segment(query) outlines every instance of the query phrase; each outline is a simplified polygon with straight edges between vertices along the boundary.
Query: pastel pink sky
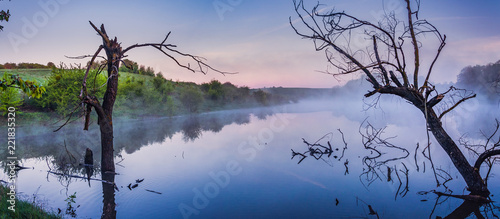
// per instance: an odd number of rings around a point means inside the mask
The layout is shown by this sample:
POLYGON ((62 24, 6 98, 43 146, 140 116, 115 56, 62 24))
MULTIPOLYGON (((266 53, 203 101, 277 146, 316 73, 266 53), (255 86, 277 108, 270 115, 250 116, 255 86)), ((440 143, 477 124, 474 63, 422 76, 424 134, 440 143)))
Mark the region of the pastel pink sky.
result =
MULTIPOLYGON (((275 86, 292 87, 317 87, 326 88, 341 84, 354 76, 348 76, 339 82, 331 76, 317 72, 327 70, 327 64, 323 52, 316 52, 311 41, 304 40, 296 35, 288 23, 289 17, 297 18, 291 0, 266 1, 262 0, 226 0, 156 1, 152 0, 140 1, 101 1, 49 0, 29 1, 14 0, 0 2, 0 9, 9 9, 12 15, 9 22, 2 22, 4 29, 0 34, 0 63, 11 62, 33 62, 45 64, 50 61, 57 63, 63 62, 68 64, 82 61, 68 59, 64 56, 93 55, 101 41, 87 21, 91 21, 97 25, 104 24, 109 35, 117 37, 124 47, 137 43, 160 42, 168 32, 173 31, 168 42, 177 45, 179 50, 206 58, 208 63, 218 69, 239 74, 223 76, 213 71, 205 75, 182 70, 158 51, 152 48, 141 48, 129 53, 127 58, 162 72, 166 78, 180 81, 207 82, 213 79, 254 88, 275 86)), ((422 0, 420 18, 424 18, 431 22, 443 33, 447 35, 447 44, 436 64, 433 78, 435 82, 454 82, 461 69, 467 65, 486 64, 500 60, 500 29, 497 25, 500 21, 500 1, 494 0, 473 1, 459 0, 442 0, 438 1, 422 0)), ((400 0, 375 1, 371 0, 326 0, 320 2, 326 7, 342 10, 368 20, 373 20, 385 9, 400 10, 404 2, 400 0)), ((429 47, 423 50, 424 54, 434 52, 435 48, 429 47)), ((311 6, 318 2, 306 0, 306 5, 311 6)))

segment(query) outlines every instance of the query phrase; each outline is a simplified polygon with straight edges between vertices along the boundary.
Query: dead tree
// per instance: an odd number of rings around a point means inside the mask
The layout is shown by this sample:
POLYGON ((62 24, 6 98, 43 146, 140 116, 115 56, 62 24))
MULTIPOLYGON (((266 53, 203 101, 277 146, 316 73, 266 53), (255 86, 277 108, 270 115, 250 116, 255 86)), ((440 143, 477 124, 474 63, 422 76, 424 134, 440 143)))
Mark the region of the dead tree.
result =
MULTIPOLYGON (((385 18, 375 23, 361 19, 347 13, 333 10, 324 12, 318 4, 310 10, 306 9, 302 0, 298 1, 294 0, 294 4, 298 19, 294 20, 290 19, 290 24, 297 34, 305 39, 313 40, 316 51, 324 51, 328 62, 339 72, 325 72, 334 75, 341 75, 360 72, 366 76, 368 82, 372 85, 373 89, 364 95, 370 97, 376 94, 392 94, 402 98, 417 108, 422 112, 427 124, 427 130, 431 132, 436 140, 449 156, 454 165, 464 179, 468 188, 473 194, 486 196, 490 194, 477 169, 470 164, 455 142, 444 129, 441 122, 442 117, 468 99, 476 97, 473 95, 465 96, 439 114, 433 109, 448 93, 439 93, 430 82, 433 67, 446 43, 446 35, 441 34, 435 26, 425 20, 419 18, 419 1, 412 2, 405 0, 406 10, 404 21, 398 19, 395 12, 387 12, 385 18), (424 42, 420 39, 424 36, 434 36, 438 43, 435 54, 427 69, 422 69, 421 48, 424 42), (353 42, 356 35, 361 34, 364 40, 368 40, 369 46, 357 49, 353 42), (425 76, 424 82, 418 80, 420 76, 425 76), (413 63, 409 64, 410 59, 413 63)), ((495 149, 479 155, 478 163, 488 158, 500 154, 500 149, 495 149)))
POLYGON ((82 56, 74 58, 85 58, 92 57, 87 67, 82 84, 82 88, 79 96, 85 111, 85 119, 84 130, 88 130, 90 123, 90 113, 94 109, 98 117, 98 124, 100 128, 101 136, 101 148, 102 152, 101 161, 101 169, 103 173, 108 172, 114 172, 115 170, 113 151, 113 108, 116 98, 118 89, 119 65, 123 63, 122 58, 126 57, 126 53, 133 49, 143 47, 153 47, 161 52, 180 67, 193 72, 200 72, 205 74, 210 70, 223 74, 227 73, 215 69, 208 65, 203 58, 176 50, 176 45, 166 43, 170 33, 170 31, 166 36, 161 43, 155 43, 135 44, 123 49, 116 37, 113 39, 109 37, 103 25, 98 28, 91 22, 89 23, 102 39, 102 43, 93 55, 82 56), (100 66, 99 71, 106 69, 107 75, 106 90, 101 103, 97 97, 87 92, 87 78, 92 65, 97 58, 103 58, 105 66, 100 66), (180 58, 186 58, 191 61, 186 63, 180 61, 180 58), (103 49, 106 56, 99 56, 103 49), (191 66, 190 62, 195 63, 194 67, 191 66))

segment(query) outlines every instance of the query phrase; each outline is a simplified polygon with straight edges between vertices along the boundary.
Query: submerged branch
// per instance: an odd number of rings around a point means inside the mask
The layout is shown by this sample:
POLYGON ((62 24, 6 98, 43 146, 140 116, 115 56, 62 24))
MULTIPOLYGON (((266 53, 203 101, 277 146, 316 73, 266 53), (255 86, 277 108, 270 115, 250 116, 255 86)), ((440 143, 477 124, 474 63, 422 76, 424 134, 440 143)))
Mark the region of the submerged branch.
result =
POLYGON ((68 177, 75 178, 91 180, 99 181, 105 183, 112 185, 116 185, 115 184, 114 182, 110 182, 105 180, 93 178, 84 177, 76 175, 69 174, 59 173, 52 171, 47 171, 48 173, 55 174, 55 175, 68 177))
POLYGON ((485 197, 478 195, 471 195, 473 194, 467 195, 456 195, 444 193, 442 192, 434 191, 432 192, 439 196, 443 196, 457 198, 478 203, 489 203, 493 202, 489 199, 485 197))

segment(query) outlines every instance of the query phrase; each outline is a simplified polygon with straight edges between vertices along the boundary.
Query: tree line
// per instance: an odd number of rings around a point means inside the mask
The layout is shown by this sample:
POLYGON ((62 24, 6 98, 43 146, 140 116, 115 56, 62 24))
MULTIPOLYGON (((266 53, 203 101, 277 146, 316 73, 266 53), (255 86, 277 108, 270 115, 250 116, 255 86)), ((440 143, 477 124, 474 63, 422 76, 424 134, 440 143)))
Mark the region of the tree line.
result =
POLYGON ((500 101, 500 59, 499 61, 485 65, 468 66, 462 69, 457 79, 457 84, 461 87, 473 90, 480 95, 490 100, 495 101, 500 101))
MULTIPOLYGON (((223 83, 217 80, 200 84, 175 81, 164 78, 162 74, 138 76, 120 71, 118 91, 115 107, 117 116, 137 117, 142 116, 169 116, 227 109, 271 105, 291 102, 290 97, 269 92, 259 89, 251 89, 246 86, 238 86, 229 82, 223 83)), ((82 115, 83 109, 77 105, 81 102, 78 97, 85 70, 78 68, 58 68, 54 67, 51 71, 43 85, 47 91, 39 98, 30 98, 25 94, 14 88, 0 91, 0 113, 4 113, 7 106, 19 107, 21 111, 38 112, 43 112, 60 117, 66 117, 70 115, 82 115)), ((94 69, 89 72, 88 78, 93 78, 92 82, 87 85, 90 92, 100 96, 104 95, 107 78, 102 74, 97 74, 98 70, 94 69)))
MULTIPOLYGON (((135 74, 151 76, 153 77, 159 74, 163 74, 161 72, 155 73, 155 71, 152 67, 143 65, 140 65, 136 62, 129 59, 123 59, 119 69, 120 72, 126 72, 135 74)), ((100 66, 105 66, 106 62, 105 60, 101 60, 100 62, 93 62, 91 66, 91 69, 99 69, 100 66)), ((89 62, 91 61, 87 62, 87 66, 91 63, 89 62)))
POLYGON ((28 63, 24 62, 16 64, 17 63, 11 63, 7 62, 3 64, 0 64, 0 69, 38 69, 51 68, 55 67, 55 64, 53 62, 49 62, 45 65, 37 63, 28 63))

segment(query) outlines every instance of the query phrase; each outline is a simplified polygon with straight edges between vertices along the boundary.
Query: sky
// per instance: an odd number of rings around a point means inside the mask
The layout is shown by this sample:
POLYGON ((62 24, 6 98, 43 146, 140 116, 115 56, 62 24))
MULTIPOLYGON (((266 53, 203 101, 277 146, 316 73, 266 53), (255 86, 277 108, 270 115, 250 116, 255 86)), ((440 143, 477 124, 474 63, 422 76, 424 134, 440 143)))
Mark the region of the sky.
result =
MULTIPOLYGON (((252 88, 269 87, 273 86, 327 88, 335 86, 357 77, 353 75, 341 78, 336 78, 319 72, 328 68, 324 53, 315 51, 313 43, 296 35, 289 23, 289 18, 297 19, 292 0, 167 0, 157 1, 151 0, 139 1, 117 0, 102 1, 92 0, 83 1, 69 0, 0 0, 0 10, 10 10, 11 16, 9 22, 2 22, 4 29, 0 34, 0 63, 10 62, 59 63, 84 63, 88 61, 70 59, 65 56, 92 55, 103 42, 89 24, 89 20, 98 26, 104 23, 108 36, 117 38, 124 48, 137 43, 160 43, 171 30, 167 43, 178 45, 177 50, 206 58, 208 64, 222 71, 239 73, 225 76, 212 71, 205 75, 182 69, 156 49, 150 47, 138 48, 129 52, 127 58, 154 69, 168 79, 201 83, 214 79, 252 88)), ((466 66, 491 63, 500 60, 500 0, 471 1, 467 0, 421 0, 419 18, 428 20, 447 36, 447 44, 434 68, 433 81, 437 83, 455 82, 460 70, 466 66)), ((320 0, 322 7, 344 11, 373 22, 386 10, 394 11, 404 19, 404 0, 320 0)), ((422 50, 423 57, 432 57, 437 47, 429 46, 422 50)), ((305 0, 307 7, 312 7, 317 1, 305 0)), ((429 59, 423 58, 429 64, 429 59)))

